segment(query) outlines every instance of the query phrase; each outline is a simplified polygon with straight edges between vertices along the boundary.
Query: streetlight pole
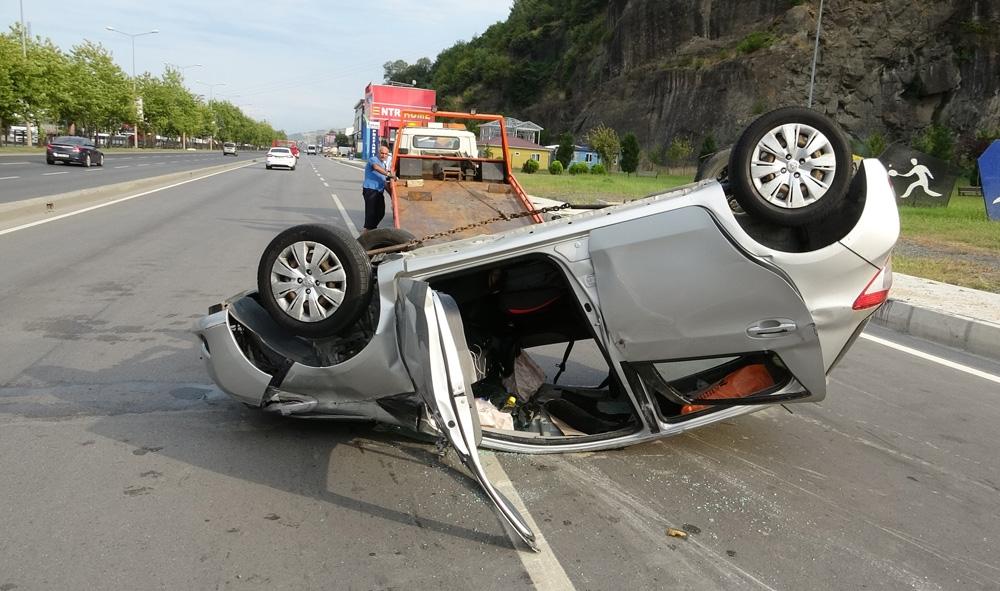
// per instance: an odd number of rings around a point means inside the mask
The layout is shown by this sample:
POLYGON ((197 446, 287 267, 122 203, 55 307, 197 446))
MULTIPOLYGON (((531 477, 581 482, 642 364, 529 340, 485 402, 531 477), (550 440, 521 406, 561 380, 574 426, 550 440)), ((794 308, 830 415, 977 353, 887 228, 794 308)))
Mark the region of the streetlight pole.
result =
MULTIPOLYGON (((132 57, 131 55, 132 67, 133 93, 136 104, 138 108, 137 82, 135 68, 135 37, 159 33, 158 29, 154 29, 146 32, 132 34, 117 29, 111 26, 105 26, 106 30, 118 33, 130 37, 131 41, 132 57)), ((138 149, 138 137, 139 117, 137 108, 137 115, 134 127, 134 147, 138 149)))
MULTIPOLYGON (((22 47, 22 57, 26 62, 26 31, 24 21, 23 0, 20 0, 19 4, 20 10, 20 23, 22 47)), ((30 147, 33 143, 32 138, 30 118, 27 113, 24 113, 26 122, 25 129, 26 136, 25 134, 26 145, 30 147)))
POLYGON ((821 30, 821 23, 823 8, 823 0, 820 0, 819 9, 817 17, 816 40, 815 38, 814 54, 812 62, 810 85, 809 88, 808 107, 812 109, 815 75, 818 56, 821 30))
MULTIPOLYGON (((209 105, 214 101, 214 87, 219 86, 226 86, 226 83, 208 83, 198 80, 194 82, 209 87, 210 94, 209 105)), ((210 150, 214 150, 214 134, 210 139, 210 150)))

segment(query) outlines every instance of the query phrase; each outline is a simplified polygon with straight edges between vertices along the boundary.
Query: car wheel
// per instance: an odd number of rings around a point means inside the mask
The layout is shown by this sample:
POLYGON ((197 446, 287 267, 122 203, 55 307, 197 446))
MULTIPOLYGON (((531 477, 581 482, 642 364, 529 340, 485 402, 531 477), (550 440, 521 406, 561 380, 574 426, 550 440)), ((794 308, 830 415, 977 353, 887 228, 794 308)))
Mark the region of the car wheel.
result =
POLYGON ((393 228, 376 228, 365 233, 359 236, 357 240, 364 250, 368 251, 405 244, 415 239, 413 234, 405 230, 393 228))
POLYGON ((89 153, 85 155, 84 163, 83 163, 85 167, 91 167, 92 163, 90 154, 89 153))
POLYGON ((266 169, 269 170, 271 170, 272 167, 270 165, 266 165, 266 169))
POLYGON ((295 167, 294 165, 290 167, 290 170, 293 171, 296 169, 296 165, 295 167))
POLYGON ((762 115, 745 130, 732 150, 728 171, 736 200, 750 214, 773 223, 788 226, 798 226, 815 222, 825 217, 842 205, 846 197, 851 174, 851 154, 848 140, 835 122, 816 111, 799 107, 788 107, 762 115))
POLYGON ((731 149, 727 148, 709 156, 700 163, 695 176, 695 181, 699 181, 709 179, 724 181, 728 179, 728 171, 731 149))
POLYGON ((97 166, 102 167, 103 167, 104 161, 104 155, 102 154, 98 156, 98 159, 97 166))
POLYGON ((55 164, 55 160, 51 158, 47 158, 45 162, 49 165, 53 165, 55 164))
POLYGON ((333 335, 354 323, 369 303, 372 295, 371 266, 367 256, 359 243, 346 231, 330 225, 308 224, 289 228, 274 238, 265 250, 258 268, 258 289, 261 302, 278 324, 296 334, 311 337, 321 337, 333 335))

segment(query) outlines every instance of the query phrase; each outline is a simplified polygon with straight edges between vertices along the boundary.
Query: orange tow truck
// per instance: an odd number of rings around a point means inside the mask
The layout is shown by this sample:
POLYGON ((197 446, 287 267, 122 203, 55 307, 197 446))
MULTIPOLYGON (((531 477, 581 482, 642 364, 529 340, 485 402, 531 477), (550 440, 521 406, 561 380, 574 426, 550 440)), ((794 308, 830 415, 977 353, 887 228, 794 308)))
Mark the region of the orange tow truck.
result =
POLYGON ((394 144, 391 167, 395 178, 388 183, 395 228, 407 231, 426 245, 482 234, 495 233, 543 221, 514 176, 509 161, 505 119, 501 115, 448 112, 436 112, 436 118, 454 121, 499 122, 502 145, 501 154, 479 154, 475 136, 461 123, 427 123, 401 128, 394 144))

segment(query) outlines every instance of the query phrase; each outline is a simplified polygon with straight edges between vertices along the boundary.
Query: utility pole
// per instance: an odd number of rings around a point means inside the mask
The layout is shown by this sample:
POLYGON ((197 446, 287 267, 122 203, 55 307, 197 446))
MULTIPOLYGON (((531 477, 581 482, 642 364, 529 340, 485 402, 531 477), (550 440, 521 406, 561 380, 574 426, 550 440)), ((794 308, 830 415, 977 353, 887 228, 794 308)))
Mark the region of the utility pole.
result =
MULTIPOLYGON (((198 80, 194 81, 200 85, 209 86, 210 96, 208 104, 210 107, 214 100, 214 88, 217 86, 226 86, 226 82, 218 83, 209 83, 198 80)), ((210 142, 210 150, 214 150, 214 134, 209 138, 210 142)))
POLYGON ((815 75, 818 56, 821 31, 821 23, 824 0, 820 0, 819 9, 817 17, 816 39, 815 40, 814 53, 812 63, 808 102, 807 106, 812 109, 813 99, 815 75))
POLYGON ((111 26, 105 26, 106 30, 122 34, 131 38, 132 57, 132 70, 133 92, 133 97, 135 101, 137 109, 137 114, 134 126, 134 147, 138 149, 138 133, 139 121, 138 110, 139 98, 137 92, 137 82, 135 70, 135 38, 141 36, 159 33, 158 29, 154 29, 146 32, 133 34, 118 30, 111 26))
MULTIPOLYGON (((26 29, 24 21, 23 0, 19 0, 20 14, 20 24, 22 47, 22 56, 25 61, 27 61, 26 47, 26 29)), ((30 147, 33 143, 33 140, 31 130, 31 123, 29 115, 25 113, 26 127, 26 145, 30 147)))

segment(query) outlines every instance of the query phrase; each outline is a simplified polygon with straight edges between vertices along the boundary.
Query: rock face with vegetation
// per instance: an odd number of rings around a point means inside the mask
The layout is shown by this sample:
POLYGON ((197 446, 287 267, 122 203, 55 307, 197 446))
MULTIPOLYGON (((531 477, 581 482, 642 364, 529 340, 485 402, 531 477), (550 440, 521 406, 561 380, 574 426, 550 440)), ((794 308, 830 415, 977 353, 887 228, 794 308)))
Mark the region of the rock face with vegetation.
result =
MULTIPOLYGON (((554 133, 569 131, 579 135, 600 123, 635 135, 650 152, 681 137, 698 146, 709 134, 726 144, 754 115, 784 105, 806 105, 819 0, 517 0, 507 21, 492 26, 480 36, 445 50, 414 79, 437 88, 446 107, 494 110, 535 121, 554 133)), ((878 135, 888 141, 912 141, 932 125, 952 131, 963 141, 1000 132, 1000 3, 993 0, 825 0, 813 105, 838 120, 859 143, 878 135)), ((407 65, 397 62, 389 77, 407 65)))

